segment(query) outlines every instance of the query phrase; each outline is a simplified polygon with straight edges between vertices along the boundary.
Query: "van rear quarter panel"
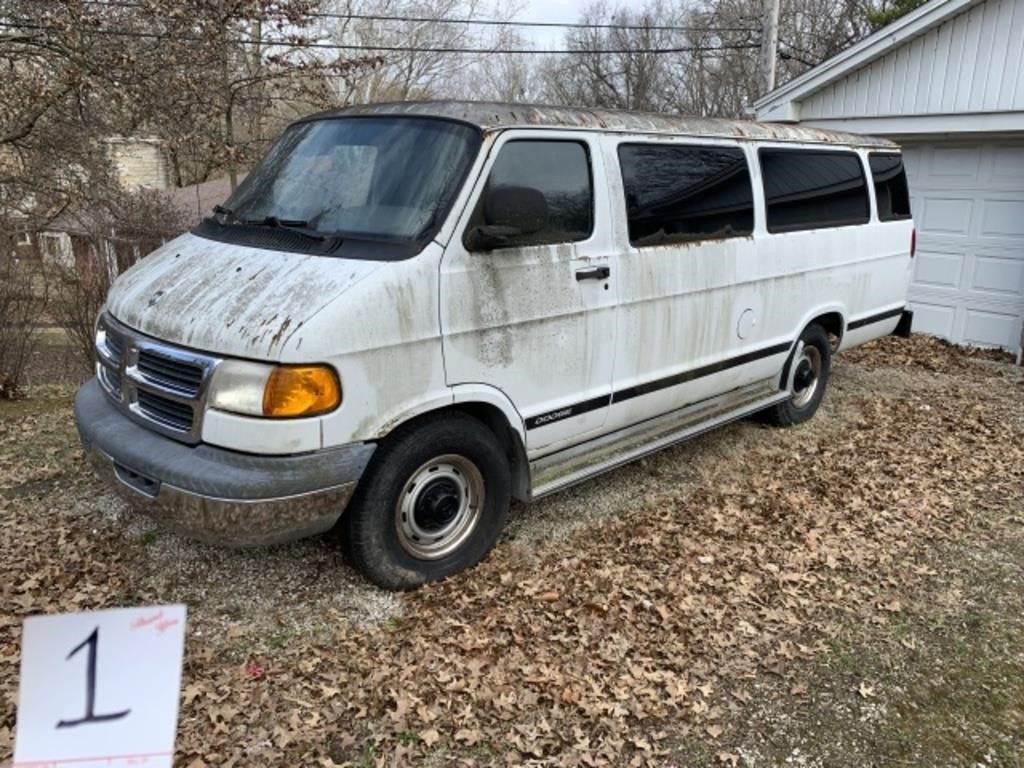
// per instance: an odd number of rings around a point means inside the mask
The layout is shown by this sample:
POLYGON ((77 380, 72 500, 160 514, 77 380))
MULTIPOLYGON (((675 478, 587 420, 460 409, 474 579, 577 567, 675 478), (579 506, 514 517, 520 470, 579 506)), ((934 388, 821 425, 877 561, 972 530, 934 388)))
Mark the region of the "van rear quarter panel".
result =
MULTIPOLYGON (((827 311, 839 311, 844 321, 844 329, 850 322, 880 312, 905 306, 912 272, 910 249, 913 222, 909 220, 879 222, 866 149, 856 149, 865 176, 870 204, 870 217, 868 223, 779 233, 768 232, 764 194, 757 149, 766 146, 781 146, 769 143, 755 143, 747 147, 753 181, 756 213, 755 240, 759 257, 748 266, 753 279, 763 282, 765 301, 765 326, 768 334, 788 333, 793 340, 813 318, 827 311)), ((898 317, 843 334, 840 349, 888 334, 896 327, 898 317)), ((850 151, 849 147, 838 145, 835 150, 850 151)))
MULTIPOLYGON (((853 320, 905 305, 912 263, 909 255, 910 225, 871 224, 758 236, 758 277, 765 302, 764 334, 770 338, 785 336, 794 340, 810 320, 826 311, 839 311, 846 325, 853 320)), ((861 340, 888 333, 895 327, 898 317, 870 328, 861 340)), ((856 340, 844 338, 844 347, 856 340)))
MULTIPOLYGON (((747 354, 795 342, 810 321, 826 313, 838 313, 845 322, 905 305, 911 270, 909 251, 912 222, 877 222, 872 190, 868 183, 872 214, 869 223, 782 233, 768 233, 757 152, 760 143, 676 137, 656 140, 661 144, 744 146, 754 193, 755 227, 749 236, 638 248, 629 245, 625 215, 616 215, 613 225, 623 246, 616 283, 619 299, 614 390, 619 390, 747 354)), ((607 427, 619 427, 780 374, 788 352, 780 352, 669 388, 613 404, 607 427)), ((617 145, 638 140, 628 136, 607 141, 606 167, 614 169, 608 181, 619 212, 626 209, 617 163, 617 145)), ((844 347, 890 333, 899 317, 849 332, 842 342, 844 347)), ((859 151, 866 172, 865 152, 859 151)))

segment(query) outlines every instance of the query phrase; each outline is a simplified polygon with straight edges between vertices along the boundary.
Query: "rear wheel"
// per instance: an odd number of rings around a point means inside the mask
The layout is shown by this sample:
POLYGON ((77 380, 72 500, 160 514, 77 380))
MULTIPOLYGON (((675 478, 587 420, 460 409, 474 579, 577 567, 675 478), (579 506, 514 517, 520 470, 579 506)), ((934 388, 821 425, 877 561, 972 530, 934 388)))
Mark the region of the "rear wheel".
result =
POLYGON ((401 428, 380 445, 342 520, 343 549, 348 560, 372 582, 387 589, 407 589, 457 573, 476 564, 490 551, 501 532, 511 500, 511 480, 508 459, 494 435, 481 421, 464 414, 444 414, 401 428))
POLYGON ((831 345, 826 331, 820 325, 810 325, 801 335, 788 369, 792 391, 789 399, 766 410, 761 415, 764 421, 775 426, 789 426, 801 423, 811 418, 817 410, 824 396, 830 373, 831 357, 831 345))

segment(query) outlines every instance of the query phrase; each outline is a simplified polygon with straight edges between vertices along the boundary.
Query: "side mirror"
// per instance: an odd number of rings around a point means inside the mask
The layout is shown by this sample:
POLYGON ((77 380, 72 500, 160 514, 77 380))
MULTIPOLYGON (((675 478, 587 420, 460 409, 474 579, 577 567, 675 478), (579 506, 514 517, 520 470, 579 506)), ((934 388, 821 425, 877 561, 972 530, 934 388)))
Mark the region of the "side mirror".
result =
POLYGON ((538 190, 532 187, 500 186, 486 190, 483 202, 483 216, 485 223, 467 232, 465 244, 470 251, 484 251, 507 246, 518 236, 540 231, 547 225, 548 213, 546 197, 538 190))

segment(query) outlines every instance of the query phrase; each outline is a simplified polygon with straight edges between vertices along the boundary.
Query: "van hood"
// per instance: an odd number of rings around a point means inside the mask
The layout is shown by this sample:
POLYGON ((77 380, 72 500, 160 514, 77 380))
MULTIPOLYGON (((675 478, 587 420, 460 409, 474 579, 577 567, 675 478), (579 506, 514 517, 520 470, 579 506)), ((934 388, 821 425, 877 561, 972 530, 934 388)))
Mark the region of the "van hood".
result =
POLYGON ((214 354, 277 361, 288 338, 322 308, 384 265, 380 262, 291 253, 216 242, 188 233, 168 242, 117 278, 107 299, 107 311, 127 326, 158 339, 214 354))

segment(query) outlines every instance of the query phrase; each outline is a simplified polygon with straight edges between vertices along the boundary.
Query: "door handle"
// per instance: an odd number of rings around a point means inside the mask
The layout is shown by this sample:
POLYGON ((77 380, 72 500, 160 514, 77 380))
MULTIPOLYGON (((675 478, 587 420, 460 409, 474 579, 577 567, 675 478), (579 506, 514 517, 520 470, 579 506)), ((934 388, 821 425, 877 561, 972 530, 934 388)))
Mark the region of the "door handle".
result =
POLYGON ((575 275, 577 281, 590 280, 603 280, 610 277, 610 268, 605 266, 576 270, 575 275))

